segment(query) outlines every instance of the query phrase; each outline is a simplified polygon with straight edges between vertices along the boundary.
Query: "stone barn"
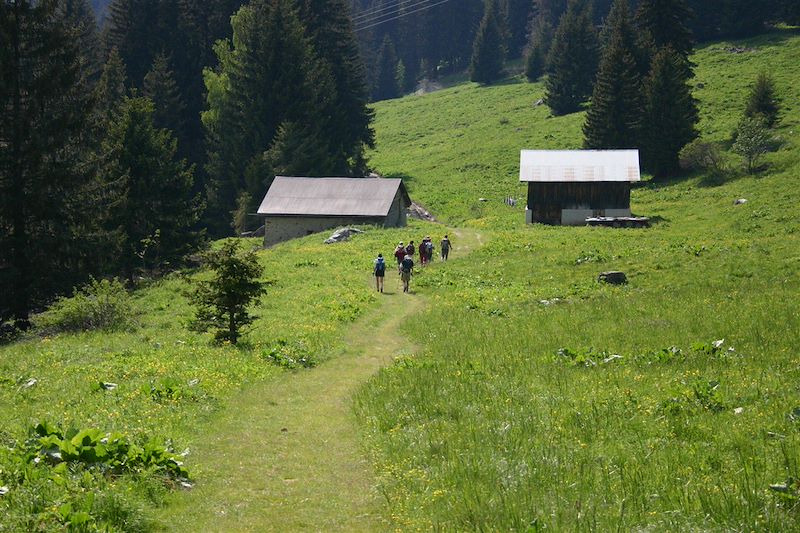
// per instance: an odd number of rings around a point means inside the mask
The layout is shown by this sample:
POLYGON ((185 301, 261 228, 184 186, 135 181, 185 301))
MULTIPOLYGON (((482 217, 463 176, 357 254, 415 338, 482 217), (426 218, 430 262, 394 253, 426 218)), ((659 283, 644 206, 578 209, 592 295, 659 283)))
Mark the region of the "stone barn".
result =
POLYGON ((258 210, 258 214, 264 218, 265 228, 264 245, 269 246, 294 238, 343 226, 361 224, 373 224, 385 227, 400 227, 406 225, 406 210, 412 204, 401 179, 328 177, 320 178, 276 176, 258 210))
POLYGON ((584 225, 588 217, 630 217, 630 191, 632 182, 641 181, 638 150, 522 150, 520 156, 520 181, 528 183, 526 215, 526 223, 536 222, 559 225, 584 225))

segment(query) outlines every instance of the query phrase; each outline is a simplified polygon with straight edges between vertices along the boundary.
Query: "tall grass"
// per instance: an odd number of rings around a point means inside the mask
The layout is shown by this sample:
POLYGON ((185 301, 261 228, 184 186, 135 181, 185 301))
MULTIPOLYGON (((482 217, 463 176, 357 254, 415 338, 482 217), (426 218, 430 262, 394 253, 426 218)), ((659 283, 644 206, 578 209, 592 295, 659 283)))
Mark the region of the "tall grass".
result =
MULTIPOLYGON (((187 327, 194 313, 186 295, 203 271, 178 273, 147 283, 133 294, 128 305, 136 325, 121 330, 39 335, 0 348, 0 486, 9 491, 0 495, 0 528, 16 531, 64 529, 79 513, 88 512, 87 527, 137 531, 151 528, 147 510, 162 501, 167 491, 178 484, 144 472, 107 476, 101 467, 74 465, 59 472, 23 453, 33 425, 43 420, 60 427, 121 432, 133 441, 153 439, 171 444, 176 453, 189 452, 184 461, 194 483, 203 476, 193 469, 192 452, 196 438, 214 421, 215 415, 233 395, 252 382, 281 379, 285 370, 274 362, 290 357, 318 363, 336 356, 347 326, 379 302, 371 283, 372 261, 379 251, 388 256, 398 240, 409 240, 431 232, 431 225, 419 224, 404 229, 385 230, 369 227, 349 242, 332 245, 321 244, 326 235, 314 235, 259 252, 269 290, 253 311, 259 318, 245 334, 238 347, 214 344, 211 334, 198 334, 187 327)), ((242 247, 260 246, 260 240, 244 240, 242 247)))
POLYGON ((646 182, 633 190, 632 209, 656 221, 649 230, 523 226, 521 211, 497 204, 517 187, 513 168, 520 148, 575 148, 580 136, 559 134, 563 127, 577 128, 582 115, 543 120, 543 110, 526 105, 538 87, 516 84, 488 89, 470 85, 431 95, 425 104, 406 99, 378 107, 378 131, 400 132, 398 118, 428 105, 465 109, 485 138, 486 148, 473 157, 452 130, 440 127, 447 114, 414 127, 417 135, 406 151, 380 150, 375 157, 383 166, 409 168, 411 193, 428 195, 446 218, 471 220, 488 244, 465 261, 430 267, 417 282, 432 297, 430 309, 407 324, 407 335, 417 341, 417 351, 381 372, 357 397, 357 411, 363 419, 393 524, 403 529, 464 530, 719 530, 800 530, 800 415, 797 388, 800 336, 800 254, 798 111, 800 67, 796 62, 800 39, 786 31, 741 43, 750 52, 732 53, 728 42, 706 46, 695 55, 702 134, 715 142, 727 139, 743 108, 748 84, 770 64, 786 108, 778 132, 784 147, 769 156, 769 169, 753 178, 734 171, 723 184, 711 188, 703 175, 665 183, 646 182), (519 107, 517 130, 507 131, 477 110, 519 107), (596 282, 599 271, 625 270, 630 283, 619 288, 596 282), (423 155, 422 146, 459 155, 437 166, 423 155), (483 207, 472 201, 481 189, 495 192, 483 207), (485 170, 465 170, 475 163, 485 170))

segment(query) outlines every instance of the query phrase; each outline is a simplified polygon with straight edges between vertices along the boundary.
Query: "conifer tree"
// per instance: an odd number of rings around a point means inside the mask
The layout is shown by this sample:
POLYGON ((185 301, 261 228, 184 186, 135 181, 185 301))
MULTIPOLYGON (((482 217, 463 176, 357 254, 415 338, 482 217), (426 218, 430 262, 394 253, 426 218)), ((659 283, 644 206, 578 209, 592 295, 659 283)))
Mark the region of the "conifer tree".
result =
POLYGON ((698 121, 698 110, 690 88, 685 79, 685 61, 682 55, 669 48, 663 48, 654 56, 651 72, 644 82, 645 109, 643 118, 642 157, 644 165, 656 178, 673 176, 679 172, 679 153, 681 149, 698 136, 695 126, 698 121))
POLYGON ((525 58, 525 73, 528 80, 532 82, 537 80, 547 71, 547 60, 553 37, 554 28, 546 17, 539 14, 533 22, 532 26, 527 54, 525 58))
POLYGON ((506 16, 508 31, 507 51, 510 58, 519 58, 526 43, 527 27, 533 11, 533 4, 531 0, 507 0, 506 16))
POLYGON ((581 0, 571 0, 566 13, 562 16, 555 33, 548 60, 549 75, 545 83, 546 91, 544 100, 555 116, 578 111, 582 103, 591 96, 595 75, 598 65, 598 37, 593 25, 589 7, 581 0))
POLYGON ((506 50, 503 35, 503 29, 500 22, 500 8, 497 0, 486 0, 484 15, 474 41, 470 67, 470 80, 488 85, 502 77, 506 50))
POLYGON ((0 3, 0 292, 3 296, 0 306, 0 318, 13 317, 20 327, 27 327, 29 312, 50 298, 55 292, 68 289, 80 276, 84 250, 78 228, 83 217, 92 215, 82 201, 87 180, 83 168, 85 158, 84 137, 91 106, 73 31, 69 29, 55 1, 9 0, 0 3))
POLYGON ((646 40, 654 52, 662 48, 669 47, 678 54, 688 63, 688 58, 693 49, 692 36, 688 23, 692 15, 686 0, 641 0, 636 14, 636 20, 639 28, 644 34, 646 40))
POLYGON ((200 236, 193 228, 198 219, 200 206, 199 199, 192 194, 193 169, 176 157, 176 141, 168 130, 155 128, 154 122, 154 105, 147 97, 124 98, 109 129, 108 135, 103 144, 104 166, 101 170, 101 179, 110 200, 105 226, 114 237, 114 251, 117 258, 117 266, 130 281, 138 268, 153 268, 175 263, 198 246, 200 236))
POLYGON ((777 123, 780 105, 775 93, 775 86, 772 78, 767 72, 761 72, 758 77, 748 96, 745 112, 745 116, 753 118, 760 116, 763 118, 764 122, 767 127, 772 127, 777 123))
POLYGON ((94 10, 87 0, 65 0, 59 5, 67 27, 71 29, 77 40, 77 47, 81 68, 81 73, 90 87, 97 81, 101 68, 101 48, 96 19, 94 10))
POLYGON ((397 78, 398 60, 395 51, 394 45, 389 35, 386 35, 380 50, 377 65, 376 84, 373 91, 373 100, 377 101, 394 98, 400 96, 400 86, 397 78))
POLYGON ((329 171, 340 175, 363 174, 367 170, 360 157, 365 146, 374 146, 374 132, 370 127, 375 113, 367 107, 369 93, 366 81, 365 67, 361 57, 349 13, 349 5, 343 0, 304 0, 300 3, 299 14, 300 20, 311 43, 314 53, 329 71, 333 87, 331 96, 328 100, 329 108, 330 119, 324 124, 328 129, 323 132, 332 157, 329 171))
POLYGON ((95 96, 97 121, 101 127, 111 118, 127 94, 127 85, 126 80, 125 67, 119 54, 117 48, 112 48, 110 52, 107 60, 102 69, 101 75, 95 90, 95 96))
MULTIPOLYGON (((185 130, 183 120, 184 105, 167 58, 164 54, 159 54, 154 60, 151 70, 144 77, 142 93, 154 103, 154 123, 157 128, 171 130, 176 137, 180 140, 184 138, 185 130)), ((184 154, 181 148, 179 144, 179 153, 184 154)))
POLYGON ((319 132, 328 132, 333 129, 328 122, 334 117, 318 113, 330 108, 327 100, 336 94, 327 64, 316 58, 290 0, 258 0, 240 9, 232 19, 234 37, 232 42, 222 42, 215 46, 220 65, 217 71, 206 71, 209 110, 202 117, 208 131, 209 155, 207 170, 213 181, 208 195, 216 232, 221 232, 229 229, 229 214, 234 208, 236 199, 244 189, 255 199, 263 198, 270 175, 260 175, 260 183, 245 180, 245 170, 252 177, 254 169, 262 168, 263 153, 269 149, 281 124, 285 122, 295 122, 305 125, 314 124, 319 132))
POLYGON ((604 149, 634 148, 638 142, 643 107, 639 69, 634 58, 637 54, 634 31, 626 0, 615 0, 608 22, 607 35, 608 42, 604 50, 590 105, 583 128, 585 148, 604 149))

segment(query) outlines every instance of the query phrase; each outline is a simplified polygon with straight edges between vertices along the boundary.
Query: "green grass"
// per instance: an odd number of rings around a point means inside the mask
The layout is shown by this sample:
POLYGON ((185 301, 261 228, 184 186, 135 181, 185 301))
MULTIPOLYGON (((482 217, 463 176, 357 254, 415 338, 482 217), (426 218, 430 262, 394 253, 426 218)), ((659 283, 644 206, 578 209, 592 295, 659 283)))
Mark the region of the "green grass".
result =
POLYGON ((540 85, 511 84, 486 88, 468 85, 421 97, 378 106, 379 149, 373 158, 386 173, 407 172, 412 197, 421 197, 438 216, 481 228, 486 245, 466 262, 429 271, 418 286, 430 295, 431 307, 408 323, 405 333, 419 342, 421 351, 382 371, 357 397, 357 410, 369 429, 371 446, 390 514, 398 528, 413 530, 732 530, 777 531, 800 530, 799 486, 790 484, 787 494, 769 488, 800 477, 800 420, 792 413, 799 407, 800 329, 800 212, 798 131, 800 91, 800 38, 788 30, 745 42, 706 45, 695 56, 703 138, 726 142, 743 109, 747 88, 763 68, 772 72, 785 108, 778 130, 783 146, 767 156, 768 169, 753 177, 734 170, 719 187, 700 175, 667 183, 644 182, 632 192, 632 210, 655 219, 653 228, 642 230, 524 226, 522 210, 498 205, 502 196, 520 192, 516 176, 519 148, 578 148, 582 114, 546 119, 546 109, 531 107, 540 85), (629 285, 614 288, 596 282, 598 272, 617 269, 627 272, 629 285), (755 49, 741 54, 729 53, 731 44, 755 49), (712 341, 726 339, 720 351, 711 348, 712 341), (749 202, 735 207, 733 200, 744 197, 749 202), (459 131, 454 121, 470 124, 459 131), (476 196, 492 200, 478 205, 476 196))
MULTIPOLYGON (((550 119, 545 106, 534 106, 544 89, 516 78, 489 88, 467 83, 420 97, 408 97, 376 105, 378 148, 370 155, 379 172, 404 177, 412 195, 447 223, 471 228, 449 231, 459 254, 471 251, 470 258, 435 264, 415 277, 412 288, 428 307, 407 321, 400 339, 390 304, 372 291, 371 264, 377 251, 389 256, 395 242, 445 233, 444 227, 420 223, 398 230, 371 230, 347 243, 327 247, 316 234, 259 253, 269 291, 256 308, 259 317, 238 347, 212 345, 211 337, 185 328, 193 313, 185 297, 196 271, 145 282, 134 294, 136 328, 126 332, 96 332, 34 337, 0 348, 0 440, 0 514, 4 531, 61 530, 86 518, 85 528, 137 531, 192 525, 171 514, 207 504, 198 527, 213 530, 215 509, 239 509, 231 527, 304 529, 389 527, 428 530, 800 530, 797 486, 778 493, 768 486, 800 478, 800 428, 793 413, 798 406, 800 256, 798 199, 800 100, 800 36, 786 30, 734 45, 754 50, 734 55, 726 42, 702 47, 695 56, 703 138, 726 144, 744 106, 745 91, 762 68, 772 72, 785 109, 777 133, 783 144, 765 158, 768 169, 753 177, 734 170, 720 186, 699 175, 666 183, 643 182, 632 191, 632 210, 655 220, 649 230, 524 226, 523 208, 502 205, 504 196, 525 197, 517 178, 520 148, 580 148, 582 113, 550 119), (157 439, 182 452, 197 492, 181 494, 178 482, 154 470, 114 475, 80 463, 58 470, 23 453, 31 426, 42 419, 67 427, 122 432, 134 440, 157 439), (348 433, 329 455, 322 444, 295 449, 268 432, 274 423, 307 422, 309 435, 330 441, 353 426, 341 418, 350 390, 372 372, 347 366, 380 350, 388 336, 409 349, 356 394, 356 410, 385 504, 378 517, 374 501, 348 501, 334 466, 352 464, 357 433, 348 433), (305 465, 309 491, 340 496, 310 510, 314 498, 262 466, 288 458, 305 465), (269 362, 267 355, 279 347, 318 362, 318 367, 292 374, 269 362), (596 283, 598 271, 624 269, 631 282, 622 288, 596 283), (214 484, 244 465, 240 487, 214 484), (332 475, 314 475, 318 457, 331 459, 332 475), (281 390, 309 400, 309 405, 279 402, 281 390), (168 386, 180 389, 173 399, 151 394, 168 386), (732 352, 710 349, 708 343, 723 338, 732 352), (96 390, 100 381, 120 384, 115 390, 96 390), (281 508, 295 501, 303 504, 284 516, 281 508), (270 504, 265 505, 262 477, 269 484, 270 504), (324 393, 336 384, 335 406, 324 393)), ((352 473, 361 487, 370 485, 368 470, 352 473)))
MULTIPOLYGON (((0 348, 0 486, 10 490, 0 498, 3 526, 11 530, 58 529, 70 521, 58 511, 66 504, 89 511, 91 527, 109 526, 125 530, 146 530, 153 526, 147 510, 160 503, 170 489, 178 484, 151 472, 106 476, 101 468, 70 465, 69 472, 56 473, 47 465, 34 466, 21 451, 32 427, 41 420, 61 426, 123 433, 136 442, 152 438, 171 442, 176 452, 190 451, 185 464, 194 475, 193 449, 205 430, 213 426, 232 396, 252 385, 284 379, 285 372, 269 361, 267 355, 278 346, 290 356, 305 356, 320 364, 341 350, 346 328, 380 302, 371 289, 372 260, 379 251, 390 255, 394 243, 433 232, 430 225, 416 224, 401 230, 371 229, 347 243, 322 245, 323 235, 314 235, 259 252, 269 290, 253 311, 259 317, 237 347, 213 345, 211 334, 195 334, 186 327, 194 313, 186 297, 196 273, 174 274, 158 281, 146 281, 134 294, 135 326, 130 332, 93 332, 34 337, 0 348), (178 393, 154 397, 152 390, 178 389, 178 393), (118 383, 114 390, 97 390, 100 382, 118 383), (23 386, 31 379, 37 380, 31 388, 23 386)), ((259 240, 243 241, 243 246, 259 246, 259 240)))

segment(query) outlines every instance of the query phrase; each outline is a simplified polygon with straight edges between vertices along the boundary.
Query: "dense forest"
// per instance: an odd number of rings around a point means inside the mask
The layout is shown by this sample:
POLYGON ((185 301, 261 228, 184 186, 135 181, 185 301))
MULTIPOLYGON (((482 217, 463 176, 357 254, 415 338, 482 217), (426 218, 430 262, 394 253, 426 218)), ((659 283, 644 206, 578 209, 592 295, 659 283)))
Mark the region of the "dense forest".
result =
POLYGON ((354 0, 212 0, 2 0, 0 10, 0 321, 11 320, 25 328, 30 314, 91 276, 122 276, 134 285, 142 274, 173 269, 208 238, 239 232, 276 174, 319 175, 362 175, 370 169, 364 152, 375 144, 368 101, 394 97, 413 89, 419 81, 468 70, 473 80, 488 84, 504 77, 505 59, 524 58, 529 80, 546 74, 547 104, 554 114, 572 113, 592 101, 584 131, 587 148, 627 147, 640 140, 646 166, 656 177, 676 172, 678 149, 694 138, 697 113, 689 88, 693 65, 687 59, 696 41, 753 34, 770 24, 800 22, 800 3, 792 0, 728 0, 712 3, 695 0, 642 0, 638 2, 599 0, 354 0), (642 125, 656 121, 664 126, 655 140, 642 125), (677 102, 665 117, 663 101, 677 102), (619 106, 632 111, 620 120, 619 106))

